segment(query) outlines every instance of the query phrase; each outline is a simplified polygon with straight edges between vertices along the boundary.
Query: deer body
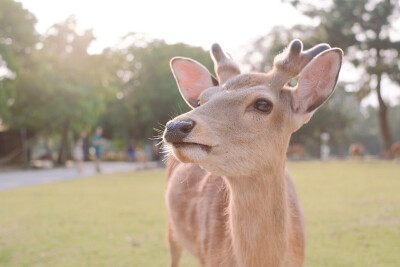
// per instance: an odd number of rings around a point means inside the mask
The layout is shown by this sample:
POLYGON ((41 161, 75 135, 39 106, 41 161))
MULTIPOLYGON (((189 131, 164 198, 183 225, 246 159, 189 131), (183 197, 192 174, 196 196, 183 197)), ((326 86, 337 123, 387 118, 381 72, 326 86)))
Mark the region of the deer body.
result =
POLYGON ((341 63, 341 52, 326 45, 317 46, 303 53, 301 41, 293 41, 285 53, 276 58, 273 72, 265 74, 259 73, 241 74, 238 68, 222 51, 219 46, 214 45, 212 51, 218 80, 211 76, 205 68, 193 60, 178 57, 171 61, 171 66, 183 97, 194 109, 190 112, 177 117, 168 123, 164 135, 164 141, 171 146, 174 157, 170 156, 167 166, 168 178, 166 193, 166 202, 168 218, 168 237, 171 260, 170 266, 178 266, 181 250, 185 248, 198 257, 202 266, 272 266, 302 266, 304 259, 304 228, 302 214, 293 183, 286 169, 286 152, 292 132, 309 120, 315 109, 325 101, 333 91, 341 63), (296 91, 286 87, 287 80, 298 74, 303 68, 296 91))
POLYGON ((171 172, 167 187, 166 201, 170 216, 169 216, 171 231, 170 241, 181 244, 200 259, 203 266, 300 266, 304 258, 304 233, 303 220, 294 186, 289 175, 283 168, 276 174, 266 174, 250 187, 246 184, 245 188, 240 182, 245 177, 234 177, 230 178, 215 176, 203 169, 198 165, 177 163, 175 159, 169 158, 168 167, 171 172), (240 256, 244 265, 239 265, 235 255, 240 256), (274 175, 280 175, 285 176, 278 179, 267 179, 274 175), (280 181, 280 184, 268 184, 268 181, 280 181), (273 191, 274 186, 282 189, 273 191), (251 240, 250 244, 246 244, 246 240, 251 240), (276 221, 280 221, 278 225, 274 225, 276 221), (231 233, 226 229, 233 229, 231 233), (240 225, 233 222, 239 221, 240 225), (243 246, 249 246, 246 250, 243 246), (236 243, 231 239, 236 239, 236 243))

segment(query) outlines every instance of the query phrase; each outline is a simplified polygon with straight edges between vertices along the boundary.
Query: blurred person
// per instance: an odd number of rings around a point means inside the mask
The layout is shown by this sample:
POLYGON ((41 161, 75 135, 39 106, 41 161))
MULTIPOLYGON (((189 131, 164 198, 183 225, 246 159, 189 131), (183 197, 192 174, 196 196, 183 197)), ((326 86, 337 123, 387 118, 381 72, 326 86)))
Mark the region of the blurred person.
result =
POLYGON ((86 132, 84 131, 83 130, 80 134, 80 135, 75 144, 74 151, 74 157, 76 164, 77 171, 80 173, 82 172, 82 168, 84 157, 84 140, 86 137, 86 132))
POLYGON ((160 140, 154 140, 152 146, 152 148, 153 160, 158 161, 160 161, 160 157, 161 149, 160 150, 161 145, 159 141, 160 140))
POLYGON ((128 159, 129 161, 133 161, 135 158, 135 150, 136 148, 134 140, 131 140, 128 147, 127 152, 128 159))
POLYGON ((146 155, 146 160, 147 158, 146 162, 147 160, 152 161, 153 159, 153 153, 152 144, 146 143, 143 147, 143 149, 146 155))
POLYGON ((83 131, 81 132, 81 136, 83 143, 83 151, 84 161, 88 161, 90 158, 90 150, 89 152, 90 146, 89 139, 87 135, 87 131, 83 131))
POLYGON ((95 167, 97 172, 101 172, 101 162, 102 152, 102 148, 104 141, 102 137, 103 130, 102 127, 98 126, 95 131, 92 138, 92 143, 94 147, 95 151, 95 167))
POLYGON ((147 165, 148 158, 145 149, 139 147, 139 148, 136 149, 136 159, 139 164, 138 167, 140 169, 145 169, 147 165))

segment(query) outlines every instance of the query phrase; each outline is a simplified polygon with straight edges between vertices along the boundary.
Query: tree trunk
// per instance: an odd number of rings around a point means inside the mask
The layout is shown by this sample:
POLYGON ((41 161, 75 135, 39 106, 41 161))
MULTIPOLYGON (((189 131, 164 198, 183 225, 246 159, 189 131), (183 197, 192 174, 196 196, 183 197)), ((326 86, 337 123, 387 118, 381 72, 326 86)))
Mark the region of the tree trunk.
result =
POLYGON ((27 130, 24 126, 20 131, 21 140, 22 148, 22 153, 23 163, 25 166, 29 166, 30 161, 29 154, 28 140, 27 135, 27 130))
POLYGON ((379 105, 379 109, 378 114, 380 128, 381 132, 382 142, 383 147, 382 148, 382 153, 385 158, 391 157, 390 156, 390 148, 392 143, 392 139, 390 129, 387 118, 387 107, 385 103, 382 98, 381 91, 381 82, 382 74, 378 72, 377 77, 377 85, 376 89, 378 98, 379 105))
POLYGON ((49 160, 53 162, 54 162, 53 157, 52 150, 49 145, 48 138, 48 136, 45 136, 44 139, 44 147, 46 152, 46 156, 48 156, 49 160))
POLYGON ((68 120, 67 122, 64 123, 64 124, 61 142, 60 145, 58 157, 57 162, 58 165, 63 165, 65 164, 67 159, 68 145, 68 136, 70 124, 68 120))

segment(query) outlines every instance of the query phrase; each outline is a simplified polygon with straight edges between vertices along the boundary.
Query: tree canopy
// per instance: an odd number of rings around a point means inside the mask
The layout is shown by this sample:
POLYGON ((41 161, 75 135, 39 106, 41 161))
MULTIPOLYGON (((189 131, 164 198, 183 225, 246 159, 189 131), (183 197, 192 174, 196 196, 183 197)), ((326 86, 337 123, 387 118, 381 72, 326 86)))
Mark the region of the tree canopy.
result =
MULTIPOLYGON (((35 31, 36 17, 15 0, 1 0, 0 5, 0 125, 8 129, 28 131, 30 136, 56 140, 59 163, 63 163, 70 152, 72 142, 80 131, 92 129, 97 125, 103 126, 105 137, 118 141, 119 149, 125 148, 132 138, 144 142, 158 134, 153 128, 161 129, 170 118, 190 109, 181 97, 169 66, 170 59, 176 55, 193 58, 212 70, 212 61, 208 52, 201 48, 181 43, 171 44, 136 33, 127 33, 116 46, 107 48, 101 54, 91 54, 87 52, 95 37, 92 29, 81 30, 74 16, 52 26, 42 35, 35 31)), ((307 0, 286 0, 306 15, 318 20, 318 26, 297 25, 289 29, 279 26, 273 28, 269 34, 260 38, 253 43, 244 63, 254 71, 267 72, 272 65, 273 59, 293 39, 298 38, 302 40, 306 49, 320 42, 326 42, 345 50, 346 61, 355 67, 360 78, 351 88, 343 80, 338 86, 334 95, 314 116, 312 120, 293 136, 292 143, 304 143, 314 154, 318 154, 320 134, 327 131, 331 136, 330 142, 336 154, 344 155, 350 142, 367 142, 367 150, 374 154, 378 151, 379 143, 376 137, 381 132, 383 148, 387 150, 393 139, 400 138, 399 107, 390 107, 382 95, 384 79, 400 85, 400 43, 391 37, 393 32, 392 23, 400 15, 399 4, 394 0, 375 1, 371 0, 350 1, 333 0, 322 8, 317 8, 307 0), (359 101, 372 92, 376 92, 379 105, 378 109, 371 107, 360 109, 359 101), (375 112, 380 116, 373 116, 375 112)))
POLYGON ((0 3, 0 119, 5 119, 10 116, 10 112, 9 108, 14 104, 15 90, 16 84, 15 77, 26 70, 30 55, 38 39, 38 36, 34 28, 36 21, 34 15, 22 7, 22 4, 11 0, 2 0, 0 3))
POLYGON ((338 46, 345 50, 345 54, 348 61, 352 63, 360 72, 360 76, 359 83, 356 87, 358 98, 362 98, 375 91, 379 105, 379 110, 378 115, 382 140, 382 149, 387 155, 392 142, 392 136, 388 119, 388 103, 383 96, 382 80, 386 78, 400 85, 400 41, 397 41, 392 38, 393 33, 400 30, 392 28, 393 22, 399 18, 400 14, 400 6, 398 0, 384 0, 380 1, 366 0, 351 1, 339 0, 332 0, 331 5, 323 8, 318 8, 312 5, 309 1, 303 0, 286 0, 308 16, 319 19, 319 25, 314 29, 310 39, 317 42, 326 42, 334 46, 338 46))
POLYGON ((92 55, 87 52, 90 45, 95 38, 92 30, 80 30, 73 15, 63 22, 54 25, 42 36, 37 35, 34 30, 35 19, 29 12, 23 9, 20 4, 9 1, 8 14, 14 9, 19 7, 19 16, 25 16, 25 20, 12 16, 0 18, 5 30, 10 24, 14 27, 10 30, 1 31, 0 54, 10 72, 15 73, 14 77, 4 78, 0 82, 7 90, 1 90, 1 100, 7 108, 0 111, 0 115, 3 125, 15 130, 24 129, 36 137, 51 137, 59 140, 58 162, 63 163, 69 153, 73 137, 83 130, 92 128, 96 125, 102 125, 105 129, 105 136, 111 139, 120 139, 124 145, 132 138, 145 141, 157 135, 153 128, 161 128, 172 116, 188 109, 177 88, 169 67, 169 60, 174 56, 180 55, 196 59, 209 67, 213 65, 208 53, 201 48, 182 44, 167 44, 161 40, 155 40, 133 33, 128 34, 121 40, 120 47, 105 49, 102 54, 92 55), (32 31, 31 35, 25 35, 28 28, 32 31))

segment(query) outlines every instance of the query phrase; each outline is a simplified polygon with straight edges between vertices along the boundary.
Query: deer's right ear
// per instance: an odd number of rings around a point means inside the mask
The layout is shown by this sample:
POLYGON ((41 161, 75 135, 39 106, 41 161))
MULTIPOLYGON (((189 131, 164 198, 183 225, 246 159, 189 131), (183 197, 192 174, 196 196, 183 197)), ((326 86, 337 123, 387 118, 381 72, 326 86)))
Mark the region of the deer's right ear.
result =
POLYGON ((217 81, 209 72, 203 65, 194 60, 188 58, 180 57, 174 57, 170 62, 171 69, 179 88, 181 94, 185 101, 193 108, 197 107, 197 101, 201 93, 206 89, 210 87, 218 85, 217 81))
POLYGON ((292 109, 301 124, 299 126, 308 121, 312 115, 330 96, 333 92, 336 85, 342 62, 343 53, 341 49, 337 48, 332 48, 321 53, 317 56, 304 68, 299 77, 298 84, 292 94, 292 104, 291 102, 292 109))

